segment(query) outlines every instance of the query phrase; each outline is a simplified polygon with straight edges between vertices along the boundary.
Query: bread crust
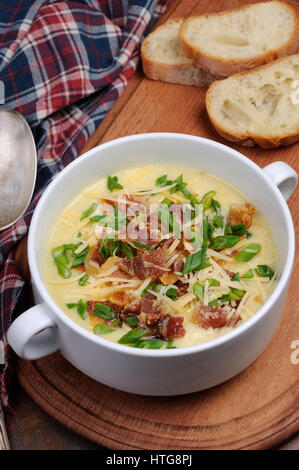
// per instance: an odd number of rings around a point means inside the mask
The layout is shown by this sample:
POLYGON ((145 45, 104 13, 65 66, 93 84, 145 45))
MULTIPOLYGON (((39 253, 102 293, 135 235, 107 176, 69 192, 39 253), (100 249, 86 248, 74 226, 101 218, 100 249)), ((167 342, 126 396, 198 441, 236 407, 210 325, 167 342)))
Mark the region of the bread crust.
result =
POLYGON ((181 18, 177 18, 175 19, 171 19, 159 26, 151 33, 147 37, 143 42, 141 46, 141 54, 143 71, 147 78, 154 80, 177 84, 188 85, 200 87, 208 87, 212 82, 221 77, 214 76, 199 67, 193 63, 187 64, 185 62, 170 64, 160 61, 153 60, 149 58, 145 51, 147 42, 151 40, 151 38, 155 33, 157 29, 162 28, 169 24, 181 22, 185 19, 181 18))
MULTIPOLYGON (((262 148, 267 149, 276 148, 274 147, 291 145, 299 140, 299 126, 295 132, 282 134, 280 135, 266 136, 262 134, 245 133, 233 134, 222 125, 217 117, 213 115, 211 103, 211 96, 214 88, 221 81, 217 80, 212 83, 207 91, 205 101, 207 113, 214 128, 222 137, 241 146, 247 147, 251 147, 258 145, 262 148)), ((234 75, 234 79, 243 76, 248 76, 254 73, 258 70, 264 70, 274 65, 272 62, 249 71, 241 72, 234 75)), ((275 61, 275 63, 282 62, 289 58, 283 58, 275 61)), ((299 58, 299 54, 294 55, 299 58)))
POLYGON ((200 67, 214 75, 221 77, 227 77, 233 74, 249 70, 258 66, 264 65, 272 61, 295 53, 299 45, 299 25, 298 18, 295 11, 290 5, 283 1, 277 0, 277 1, 285 6, 289 11, 294 20, 295 27, 289 41, 276 50, 272 51, 256 56, 243 59, 226 59, 205 54, 193 46, 184 35, 184 29, 189 22, 195 18, 227 15, 227 14, 237 11, 245 10, 257 4, 249 4, 240 8, 227 10, 219 13, 206 14, 194 17, 187 18, 181 25, 179 33, 183 49, 185 53, 189 58, 193 58, 195 63, 200 67))

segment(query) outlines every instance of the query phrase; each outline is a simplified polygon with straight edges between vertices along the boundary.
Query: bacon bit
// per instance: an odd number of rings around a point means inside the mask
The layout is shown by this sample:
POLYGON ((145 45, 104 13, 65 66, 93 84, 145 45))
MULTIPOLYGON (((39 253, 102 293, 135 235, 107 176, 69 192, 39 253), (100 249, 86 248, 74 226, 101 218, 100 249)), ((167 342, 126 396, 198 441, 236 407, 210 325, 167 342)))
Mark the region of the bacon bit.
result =
POLYGON ((117 291, 119 292, 114 292, 114 293, 110 295, 109 300, 110 302, 115 304, 119 306, 124 306, 129 303, 129 296, 123 291, 117 291))
MULTIPOLYGON (((149 253, 144 256, 144 260, 149 262, 157 266, 165 267, 165 256, 163 250, 160 248, 158 248, 151 253, 149 253)), ((164 271, 159 269, 155 267, 151 268, 150 266, 149 271, 149 277, 153 276, 158 277, 162 275, 164 271)))
POLYGON ((125 259, 119 266, 121 270, 125 271, 130 276, 135 276, 140 279, 146 279, 147 277, 151 277, 155 279, 159 278, 164 272, 161 268, 160 270, 158 266, 165 267, 165 257, 162 248, 157 248, 157 249, 147 254, 138 255, 129 259, 125 259), (155 266, 145 266, 145 262, 150 263, 155 266))
POLYGON ((169 272, 171 273, 164 273, 160 278, 160 280, 164 285, 168 285, 173 284, 178 281, 179 278, 178 277, 175 273, 169 272))
POLYGON ((157 300, 151 299, 148 298, 148 297, 141 299, 141 312, 145 313, 146 314, 160 314, 161 312, 161 307, 157 300))
POLYGON ((184 283, 180 280, 175 283, 175 284, 178 288, 176 292, 178 296, 179 297, 180 297, 186 294, 188 290, 189 286, 189 284, 188 283, 184 283))
POLYGON ((211 307, 203 305, 200 305, 199 309, 193 313, 192 321, 199 326, 205 329, 207 329, 211 327, 215 329, 220 328, 226 326, 228 321, 226 313, 223 309, 216 307, 211 307))
POLYGON ((183 326, 184 317, 174 317, 166 316, 167 320, 166 324, 162 329, 164 330, 164 336, 166 340, 178 338, 182 338, 185 334, 185 329, 183 326), (166 325, 166 335, 165 332, 165 327, 166 325))
POLYGON ((235 274, 235 273, 226 269, 223 270, 227 273, 226 274, 230 277, 231 281, 232 279, 235 274))
POLYGON ((236 249, 230 252, 230 256, 232 257, 236 256, 239 252, 240 251, 236 249))
POLYGON ((89 314, 93 312, 94 311, 94 307, 96 303, 99 303, 96 301, 87 301, 87 311, 89 314))
POLYGON ((106 271, 110 272, 109 275, 110 276, 122 278, 126 278, 125 274, 121 268, 123 260, 122 258, 114 256, 113 256, 109 258, 102 264, 102 265, 99 270, 98 273, 104 275, 106 271), (112 267, 115 266, 115 270, 111 273, 111 267, 112 267))
POLYGON ((174 238, 170 238, 170 239, 165 240, 161 242, 161 248, 167 249, 166 250, 170 248, 170 247, 173 243, 175 239, 174 238))
POLYGON ((107 204, 111 205, 115 207, 117 207, 118 203, 119 202, 108 199, 102 199, 103 202, 107 204))
POLYGON ((129 300, 131 301, 125 306, 125 312, 128 311, 134 314, 140 314, 141 310, 141 300, 135 297, 133 297, 129 300))
POLYGON ((255 208, 249 203, 247 202, 243 204, 231 204, 230 207, 228 222, 228 225, 235 225, 242 224, 247 228, 245 229, 249 229, 252 224, 252 220, 253 216, 255 213, 255 208))
POLYGON ((156 301, 146 298, 142 298, 141 303, 141 311, 147 314, 150 313, 150 314, 154 312, 154 302, 156 301))
POLYGON ((77 266, 76 267, 75 269, 80 270, 78 271, 85 272, 86 270, 86 269, 83 263, 77 266))
POLYGON ((99 252, 99 248, 100 248, 101 241, 99 241, 96 246, 91 255, 91 260, 97 262, 99 265, 100 266, 104 263, 104 259, 103 258, 99 252))
POLYGON ((183 270, 185 263, 185 261, 183 255, 179 255, 174 262, 173 267, 174 272, 179 272, 180 274, 183 270))
POLYGON ((146 316, 146 320, 145 322, 147 326, 152 327, 153 327, 157 326, 159 322, 160 322, 163 317, 164 316, 160 313, 148 313, 146 316))

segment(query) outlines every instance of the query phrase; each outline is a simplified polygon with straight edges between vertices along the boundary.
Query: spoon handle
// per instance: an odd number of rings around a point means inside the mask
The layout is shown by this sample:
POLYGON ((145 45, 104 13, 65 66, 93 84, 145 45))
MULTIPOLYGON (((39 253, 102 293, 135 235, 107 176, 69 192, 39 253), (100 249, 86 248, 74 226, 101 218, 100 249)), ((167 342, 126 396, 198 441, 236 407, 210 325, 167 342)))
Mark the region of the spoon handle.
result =
POLYGON ((2 410, 1 401, 0 404, 0 450, 10 450, 10 448, 7 434, 5 425, 4 418, 2 410))

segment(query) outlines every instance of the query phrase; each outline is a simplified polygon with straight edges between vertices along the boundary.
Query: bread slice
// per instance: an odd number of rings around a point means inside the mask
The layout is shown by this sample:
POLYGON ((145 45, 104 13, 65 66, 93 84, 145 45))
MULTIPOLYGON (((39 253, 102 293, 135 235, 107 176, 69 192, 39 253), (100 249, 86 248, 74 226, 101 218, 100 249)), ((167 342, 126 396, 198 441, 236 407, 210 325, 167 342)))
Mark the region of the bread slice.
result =
POLYGON ((299 42, 299 34, 298 21, 295 10, 287 3, 280 1, 272 1, 247 5, 241 8, 214 14, 208 14, 187 18, 183 23, 180 29, 180 36, 183 48, 188 57, 193 58, 196 64, 205 70, 213 74, 224 77, 268 63, 275 59, 296 53, 299 42))
POLYGON ((264 148, 271 148, 281 145, 289 145, 299 140, 299 54, 280 59, 250 71, 233 75, 226 79, 214 82, 207 91, 206 98, 206 108, 211 121, 216 130, 225 138, 244 146, 252 146, 257 144, 264 148))
POLYGON ((146 76, 150 79, 177 84, 190 85, 194 85, 200 87, 204 87, 209 85, 217 78, 199 68, 198 66, 194 65, 193 60, 186 56, 182 48, 179 37, 179 29, 183 22, 183 18, 179 18, 166 21, 165 23, 158 27, 151 33, 147 37, 143 42, 141 48, 141 53, 143 69, 146 76))

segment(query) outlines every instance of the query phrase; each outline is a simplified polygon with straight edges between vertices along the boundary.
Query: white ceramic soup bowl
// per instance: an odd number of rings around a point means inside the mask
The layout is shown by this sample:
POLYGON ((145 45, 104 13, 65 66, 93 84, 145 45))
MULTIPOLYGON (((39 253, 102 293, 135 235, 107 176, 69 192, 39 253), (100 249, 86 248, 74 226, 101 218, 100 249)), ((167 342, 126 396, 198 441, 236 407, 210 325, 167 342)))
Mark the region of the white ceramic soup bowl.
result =
POLYGON ((17 318, 8 331, 8 341, 17 354, 23 358, 31 360, 45 356, 59 349, 67 360, 83 372, 96 380, 112 387, 137 394, 152 395, 175 395, 195 392, 218 384, 236 375, 254 361, 266 347, 272 338, 280 322, 285 304, 294 256, 294 228, 289 210, 285 201, 294 191, 297 181, 297 175, 292 168, 282 162, 273 163, 262 169, 250 160, 231 148, 209 140, 184 134, 153 133, 125 137, 98 146, 68 165, 47 188, 36 207, 30 227, 28 245, 28 255, 36 305, 17 318), (166 350, 152 350, 138 349, 117 344, 89 332, 70 319, 55 303, 46 289, 43 278, 43 263, 46 238, 56 217, 77 193, 96 179, 116 172, 123 168, 162 161, 166 163, 178 164, 206 170, 238 188, 259 208, 266 217, 274 234, 279 254, 279 279, 276 289, 258 312, 231 332, 212 341, 190 347, 166 350))

